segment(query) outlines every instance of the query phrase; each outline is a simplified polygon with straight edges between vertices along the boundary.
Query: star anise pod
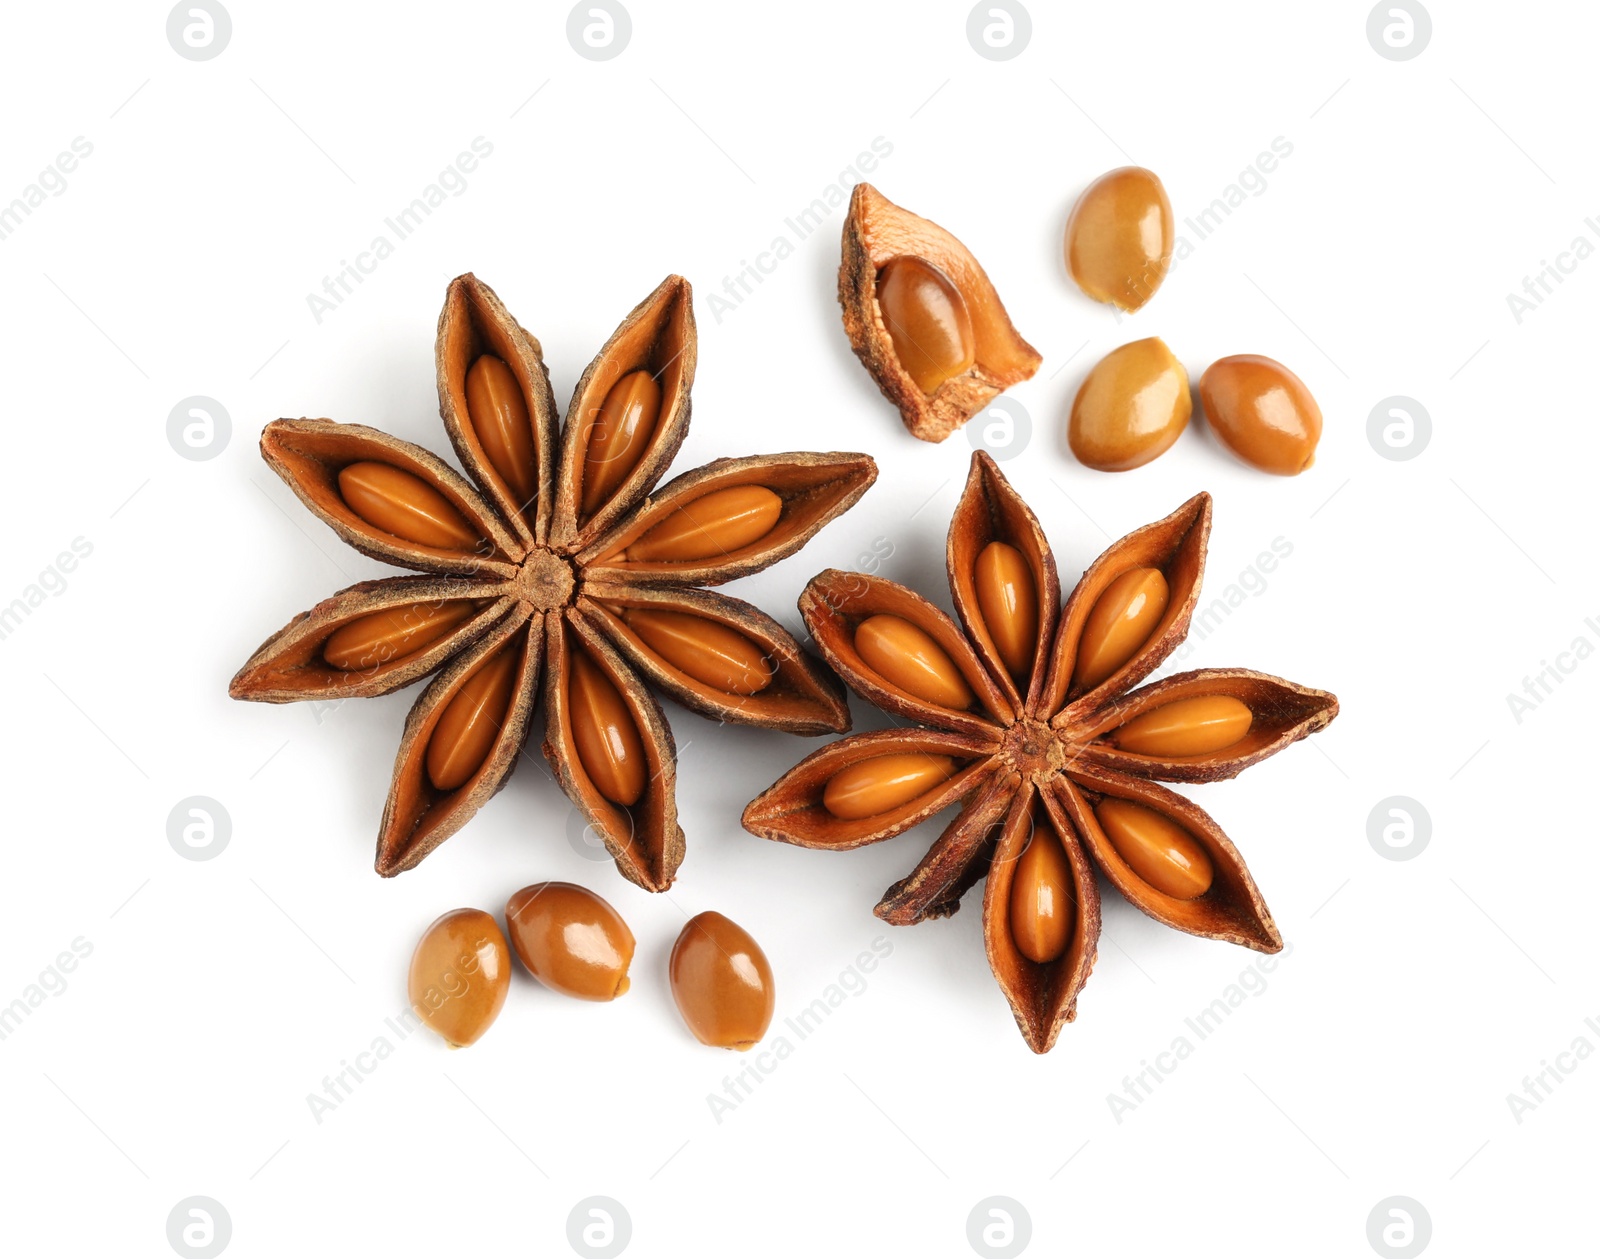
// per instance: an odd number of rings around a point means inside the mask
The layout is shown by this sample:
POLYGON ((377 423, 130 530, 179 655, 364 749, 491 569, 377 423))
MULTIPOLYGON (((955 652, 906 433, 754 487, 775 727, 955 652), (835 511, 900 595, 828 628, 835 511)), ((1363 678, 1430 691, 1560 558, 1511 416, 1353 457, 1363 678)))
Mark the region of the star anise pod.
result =
POLYGON ((1338 710, 1335 696, 1244 669, 1207 669, 1174 675, 1134 690, 1184 639, 1198 598, 1210 525, 1211 498, 1202 492, 1166 518, 1118 540, 1088 568, 1063 605, 1051 550, 1035 516, 987 455, 979 452, 950 527, 946 563, 958 624, 914 591, 873 576, 829 570, 812 579, 799 600, 802 614, 822 654, 856 693, 895 716, 920 724, 851 735, 806 758, 745 809, 744 825, 755 834, 813 848, 845 850, 892 837, 958 803, 963 807, 911 874, 890 888, 874 912, 899 925, 953 913, 969 887, 985 877, 984 930, 988 960, 1030 1048, 1042 1054, 1053 1045, 1094 963, 1101 923, 1096 869, 1137 908, 1171 928, 1272 953, 1283 946, 1270 914, 1238 851, 1207 813, 1154 780, 1199 783, 1228 778, 1331 722, 1338 710))
POLYGON ((800 549, 823 525, 850 507, 877 477, 867 455, 797 453, 722 459, 682 474, 651 495, 686 436, 697 353, 689 283, 671 275, 625 319, 579 379, 562 431, 539 343, 516 323, 492 290, 468 273, 451 282, 438 326, 436 357, 440 416, 470 481, 429 451, 368 427, 319 419, 278 420, 261 434, 262 456, 314 513, 355 549, 424 574, 358 583, 295 618, 252 656, 230 685, 235 698, 274 702, 382 695, 436 672, 408 714, 377 844, 376 869, 386 876, 411 868, 467 821, 507 780, 524 745, 543 676, 547 757, 562 788, 598 833, 624 876, 651 891, 670 887, 685 850, 675 802, 675 742, 647 683, 714 719, 813 735, 850 728, 844 691, 779 624, 748 603, 700 589, 759 571, 800 549))

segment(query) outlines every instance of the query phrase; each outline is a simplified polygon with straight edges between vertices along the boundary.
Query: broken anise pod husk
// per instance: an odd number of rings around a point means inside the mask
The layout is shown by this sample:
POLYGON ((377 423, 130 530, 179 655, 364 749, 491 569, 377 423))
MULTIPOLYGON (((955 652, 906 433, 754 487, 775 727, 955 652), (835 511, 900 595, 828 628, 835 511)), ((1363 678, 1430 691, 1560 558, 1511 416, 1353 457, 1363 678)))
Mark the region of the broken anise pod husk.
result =
POLYGON ((1136 908, 1174 929, 1271 953, 1283 947, 1276 926, 1238 851, 1209 814, 1156 780, 1196 783, 1227 779, 1330 723, 1339 710, 1335 696, 1244 669, 1199 669, 1137 687, 1183 641, 1198 599, 1210 526, 1211 498, 1200 493, 1168 517, 1124 536, 1091 565, 1062 605, 1054 558, 1039 522, 988 455, 978 452, 949 530, 946 565, 959 624, 915 592, 882 578, 830 570, 813 579, 800 598, 801 611, 819 649, 854 692, 911 725, 852 735, 807 757, 746 808, 743 824, 756 835, 817 849, 848 849, 890 838, 956 804, 962 808, 911 874, 890 888, 874 912, 897 926, 954 913, 968 888, 986 878, 983 913, 987 957, 1028 1045, 1041 1054, 1053 1045, 1094 963, 1101 922, 1097 870, 1136 908))
POLYGON ((685 849, 675 800, 675 744, 649 681, 686 706, 717 720, 814 735, 850 728, 843 687, 776 622, 745 602, 701 589, 761 570, 796 551, 873 484, 877 466, 866 455, 799 453, 716 460, 655 489, 686 435, 697 349, 689 283, 671 275, 625 319, 578 381, 562 432, 539 343, 518 325, 491 289, 468 273, 451 282, 438 326, 436 361, 441 417, 467 477, 426 450, 371 428, 319 419, 275 420, 262 432, 262 456, 314 513, 363 554, 428 574, 359 583, 298 616, 255 653, 230 684, 234 698, 282 702, 385 694, 432 673, 406 720, 377 845, 376 868, 385 877, 410 868, 464 824, 505 783, 522 749, 541 688, 548 720, 544 750, 560 784, 629 879, 652 891, 670 887, 685 849))
POLYGON ((843 230, 839 291, 844 327, 856 354, 886 397, 898 407, 906 428, 922 441, 941 442, 1003 391, 1032 377, 1042 361, 1039 353, 1018 334, 984 269, 961 242, 941 227, 890 202, 868 183, 856 184, 843 230))

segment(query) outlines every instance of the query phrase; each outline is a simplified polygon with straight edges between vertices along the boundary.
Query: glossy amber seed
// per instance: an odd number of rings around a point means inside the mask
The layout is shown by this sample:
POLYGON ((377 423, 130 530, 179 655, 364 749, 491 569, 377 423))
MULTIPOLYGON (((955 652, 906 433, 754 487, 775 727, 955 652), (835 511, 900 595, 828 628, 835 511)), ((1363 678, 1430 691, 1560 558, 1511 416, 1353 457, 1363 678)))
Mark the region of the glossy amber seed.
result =
POLYGON ((957 710, 965 710, 973 704, 975 696, 954 661, 928 633, 904 618, 886 613, 865 618, 854 632, 854 647, 865 663, 894 687, 926 702, 957 710))
POLYGON ((703 1044, 746 1051, 760 1041, 770 1024, 775 1006, 775 989, 771 968, 763 951, 745 930, 719 913, 707 911, 689 920, 674 945, 668 967, 673 998, 690 1032, 703 1044))
POLYGON ((638 370, 621 377, 609 390, 589 432, 584 457, 581 509, 585 516, 592 515, 637 466, 649 443, 659 415, 662 395, 660 385, 648 371, 638 370))
POLYGON ((839 771, 825 784, 823 805, 830 814, 845 821, 877 816, 895 810, 940 786, 955 774, 958 762, 948 756, 920 753, 901 753, 868 758, 839 771))
POLYGON ((1214 869, 1209 854, 1189 832, 1168 818, 1142 805, 1107 796, 1093 810, 1113 847, 1139 878, 1163 894, 1181 900, 1193 900, 1205 894, 1213 883, 1214 869))
POLYGON ((979 555, 975 565, 975 585, 979 610, 1005 666, 1014 678, 1025 682, 1036 650, 1039 625, 1038 599, 1033 575, 1021 551, 1003 542, 995 541, 988 544, 979 555))
POLYGON ((1163 757, 1185 757, 1206 755, 1232 746, 1247 734, 1253 722, 1252 709, 1235 697, 1218 695, 1194 697, 1175 701, 1142 714, 1112 732, 1108 741, 1122 750, 1143 755, 1163 757))
POLYGON ((408 975, 408 1001, 423 1022, 456 1048, 476 1042, 497 1018, 506 999, 510 980, 510 954, 504 937, 492 915, 478 909, 457 909, 441 916, 426 929, 413 954, 408 975))
POLYGON ((1237 355, 1218 360, 1207 369, 1200 381, 1201 404, 1209 424, 1221 442, 1243 461, 1269 473, 1295 475, 1311 467, 1322 430, 1321 410, 1303 382, 1281 363, 1259 355, 1237 355))
POLYGON ((1069 444, 1075 456, 1088 467, 1103 471, 1124 471, 1146 464, 1167 450, 1183 431, 1191 415, 1192 402, 1186 371, 1162 340, 1152 337, 1121 346, 1102 358, 1089 373, 1074 400, 1069 421, 1069 444))
POLYGON ((542 882, 521 889, 510 898, 506 907, 506 923, 512 949, 533 976, 555 991, 585 1000, 609 1001, 629 991, 628 970, 635 951, 635 938, 624 920, 608 902, 587 888, 567 882, 542 882))
POLYGON ((924 394, 932 395, 946 381, 967 371, 976 359, 976 344, 971 318, 964 298, 944 271, 924 260, 910 255, 893 258, 877 274, 877 300, 892 343, 902 367, 924 394))
POLYGON ((478 667, 457 692, 445 708, 431 734, 425 758, 427 774, 434 786, 441 791, 453 791, 470 780, 487 758, 501 730, 513 697, 520 652, 508 645, 478 667))
POLYGON ((1042 964, 1056 960, 1065 952, 1070 941, 1075 917, 1075 903, 1071 868, 1062 843, 1046 820, 1035 817, 1030 842, 1017 859, 1010 892, 1009 923, 1013 940, 1020 952, 1031 961, 1042 964))
POLYGON ((1151 298, 1167 274, 1174 246, 1174 222, 1170 203, 1160 179, 1146 168, 1124 167, 1110 171, 1092 183, 1079 198, 1068 217, 1063 251, 1069 272, 1084 294, 1097 301, 1111 303, 1126 311, 1138 310, 1151 298))
POLYGON ((532 428, 524 394, 509 366, 497 356, 484 354, 474 362, 466 377, 466 398, 469 419, 490 464, 511 490, 520 505, 528 505, 537 495, 538 483, 532 428))
POLYGON ((624 558, 630 561, 679 562, 720 558, 756 542, 770 532, 782 513, 782 499, 771 490, 759 485, 740 485, 713 491, 676 509, 626 548, 624 558))
POLYGON ((471 600, 447 600, 412 604, 387 609, 354 619, 339 628, 323 644, 323 657, 327 663, 337 669, 352 671, 366 670, 393 663, 423 651, 469 620, 477 610, 477 605, 471 600))
POLYGON ((1081 688, 1091 688, 1106 680, 1133 657, 1150 637, 1165 611, 1169 600, 1168 584, 1159 569, 1138 566, 1121 574, 1111 582, 1097 600, 1086 621, 1079 642, 1073 677, 1074 685, 1081 688))
POLYGON ((634 805, 643 793, 648 773, 644 750, 636 724, 616 686, 583 649, 574 647, 569 655, 569 706, 572 732, 581 764, 596 789, 609 800, 625 807, 634 805))
POLYGON ((767 688, 775 673, 758 644, 728 626, 700 616, 650 608, 632 607, 622 610, 621 617, 641 640, 673 667, 715 690, 737 695, 753 695, 767 688))
POLYGON ((444 550, 469 551, 476 549, 482 540, 457 509, 440 493, 417 476, 391 465, 366 460, 345 466, 337 476, 341 496, 352 512, 375 528, 415 544, 444 550))

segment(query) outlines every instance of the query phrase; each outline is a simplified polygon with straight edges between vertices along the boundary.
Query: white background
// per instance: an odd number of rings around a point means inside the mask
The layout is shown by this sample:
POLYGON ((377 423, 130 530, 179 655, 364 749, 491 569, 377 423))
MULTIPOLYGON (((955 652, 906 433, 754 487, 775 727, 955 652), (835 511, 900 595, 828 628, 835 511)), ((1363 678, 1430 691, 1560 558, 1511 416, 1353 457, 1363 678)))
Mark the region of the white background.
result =
MULTIPOLYGON (((1595 627, 1593 358, 1600 261, 1585 261, 1519 325, 1505 300, 1600 212, 1592 130, 1595 15, 1573 6, 1432 4, 1433 41, 1415 60, 1387 61, 1367 43, 1365 3, 1034 5, 1031 44, 1011 62, 982 60, 966 41, 966 4, 633 5, 631 44, 604 64, 573 52, 562 4, 355 8, 237 1, 227 50, 197 64, 168 46, 162 5, 11 6, 0 55, 0 204, 19 194, 79 135, 94 151, 0 246, 6 451, 0 605, 22 597, 76 537, 93 551, 0 645, 10 810, 0 911, 0 1005, 19 997, 80 936, 93 953, 0 1044, 6 1252, 164 1256, 173 1204, 205 1194, 232 1217, 230 1255, 563 1254, 572 1207, 605 1194, 632 1217, 631 1254, 968 1254, 967 1214, 993 1194, 1023 1205, 1037 1253, 1368 1255, 1368 1213, 1393 1194, 1423 1205, 1438 1255, 1550 1254, 1589 1222, 1599 1063, 1557 1055, 1600 1038, 1591 915, 1600 862, 1580 795, 1594 778, 1592 656, 1518 722, 1506 697, 1595 627), (808 576, 890 542, 886 574, 945 602, 942 547, 972 446, 915 442, 850 353, 834 302, 840 211, 720 320, 708 299, 879 136, 893 146, 872 182, 969 245, 1045 363, 1013 396, 1033 417, 1032 444, 1003 467, 1044 521, 1067 585, 1108 542, 1206 488, 1217 497, 1206 591, 1218 595, 1280 537, 1293 554, 1181 663, 1254 667, 1339 694, 1339 720, 1233 783, 1190 789, 1240 846, 1292 948, 1259 991, 1203 1042, 1185 1024, 1260 958, 1163 929, 1107 891, 1099 964, 1051 1055, 1029 1053, 985 964, 977 892, 952 920, 891 930, 870 909, 934 838, 936 826, 854 854, 814 854, 744 834, 740 808, 817 743, 712 724, 672 705, 688 856, 670 893, 649 896, 568 844, 568 808, 533 747, 507 789, 417 871, 383 882, 370 859, 408 693, 315 711, 230 702, 227 679, 267 634, 338 587, 387 571, 344 548, 259 461, 255 435, 274 416, 322 416, 377 425, 442 452, 431 349, 446 281, 473 269, 543 343, 560 401, 620 317, 670 271, 696 285, 701 359, 682 471, 715 456, 804 448, 868 450, 883 472, 862 503, 795 557, 730 589, 800 629, 793 603, 808 576), (388 1029, 420 930, 450 907, 490 908, 535 879, 577 879, 614 901, 640 940, 632 992, 611 1007, 566 1001, 518 973, 500 1023, 467 1052, 415 1034, 318 1124, 306 1097, 388 1029), (1314 469, 1286 481, 1235 464, 1197 424, 1158 462, 1122 476, 1087 472, 1065 450, 1065 413, 1088 367, 1118 343, 1163 336, 1196 377, 1218 355, 1263 352, 1293 366, 1320 399, 1327 426, 1314 469), (719 1124, 707 1100, 745 1060, 692 1042, 666 993, 665 957, 686 916, 715 907, 752 930, 778 974, 777 1035, 881 934, 893 952, 719 1124), (1065 211, 1088 180, 1130 160, 1160 172, 1183 227, 1281 135, 1294 151, 1131 319, 1083 299, 1059 259, 1065 211), (479 135, 494 151, 448 202, 320 324, 306 299, 479 135), (1411 462, 1385 460, 1367 440, 1368 412, 1388 395, 1414 397, 1433 416, 1432 442, 1411 462), (167 413, 190 394, 214 397, 232 417, 232 441, 211 461, 186 461, 167 443, 167 413), (168 812, 194 794, 224 806, 233 838, 215 860, 186 861, 167 843, 168 812), (1426 809, 1433 840, 1413 861, 1384 860, 1368 842, 1368 814, 1396 794, 1426 809), (1195 1049, 1120 1123, 1107 1098, 1182 1035, 1195 1049), (1506 1096, 1558 1060, 1571 1074, 1518 1124, 1506 1096)), ((886 724, 857 702, 856 729, 886 724)))

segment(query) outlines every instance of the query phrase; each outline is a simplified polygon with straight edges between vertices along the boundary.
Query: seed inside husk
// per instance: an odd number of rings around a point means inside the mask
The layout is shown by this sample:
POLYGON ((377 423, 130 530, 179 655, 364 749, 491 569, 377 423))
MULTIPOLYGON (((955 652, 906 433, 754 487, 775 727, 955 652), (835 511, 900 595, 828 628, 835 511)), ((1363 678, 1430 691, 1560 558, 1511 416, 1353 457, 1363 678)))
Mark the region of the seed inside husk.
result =
POLYGON ((471 551, 478 547, 482 539, 457 509, 438 491, 413 474, 392 465, 371 461, 360 461, 345 466, 338 474, 339 491, 350 511, 375 528, 416 544, 444 550, 471 551))
POLYGON ((583 769, 602 796, 623 807, 634 805, 644 792, 648 774, 642 742, 634 720, 615 684, 582 648, 574 647, 569 656, 569 702, 572 733, 583 769))
POLYGON ((1018 681, 1025 682, 1036 650, 1039 627, 1038 598, 1033 576, 1021 551, 1005 542, 992 541, 978 555, 974 576, 978 605, 984 622, 1007 670, 1018 681))
POLYGON ((958 767, 955 759, 943 755, 923 753, 899 753, 865 759, 838 772, 829 780, 824 790, 823 803, 828 812, 841 819, 854 820, 877 816, 894 810, 937 788, 954 775, 958 767))
POLYGON ((1168 583, 1160 570, 1149 567, 1136 567, 1121 574, 1108 585, 1089 614, 1080 638, 1074 670, 1074 685, 1091 689, 1107 679, 1137 654, 1161 620, 1169 601, 1168 583))
POLYGON ((778 521, 782 511, 782 499, 771 490, 759 485, 740 485, 713 491, 676 509, 628 546, 622 555, 628 561, 678 562, 721 558, 763 539, 778 521))
POLYGON ((1204 847, 1185 828, 1151 809, 1127 800, 1106 796, 1093 810, 1114 849, 1140 879, 1161 893, 1179 900, 1192 900, 1206 894, 1214 879, 1214 866, 1204 847))
POLYGON ((1241 740, 1250 730, 1254 715, 1245 703, 1232 695, 1195 696, 1175 701, 1144 713, 1111 732, 1107 739, 1116 747, 1136 754, 1165 757, 1201 756, 1226 749, 1241 740))
POLYGON ((1071 868, 1064 847, 1046 818, 1036 813, 1028 845, 1016 860, 1010 892, 1009 922, 1013 940, 1020 952, 1031 961, 1042 964, 1056 960, 1067 950, 1076 914, 1071 868))
POLYGON ((856 627, 853 644, 866 664, 892 685, 925 702, 964 711, 974 703, 974 694, 954 661, 928 633, 905 618, 889 614, 869 616, 856 627))
POLYGON ((729 694, 754 695, 765 689, 774 678, 774 670, 757 643, 730 627, 703 617, 662 609, 631 607, 622 610, 622 619, 644 643, 675 668, 710 687, 729 694))
POLYGON ((931 396, 946 381, 967 371, 975 362, 976 346, 970 314, 958 289, 940 269, 928 261, 909 255, 891 259, 877 275, 878 303, 896 353, 903 368, 922 392, 931 396))

